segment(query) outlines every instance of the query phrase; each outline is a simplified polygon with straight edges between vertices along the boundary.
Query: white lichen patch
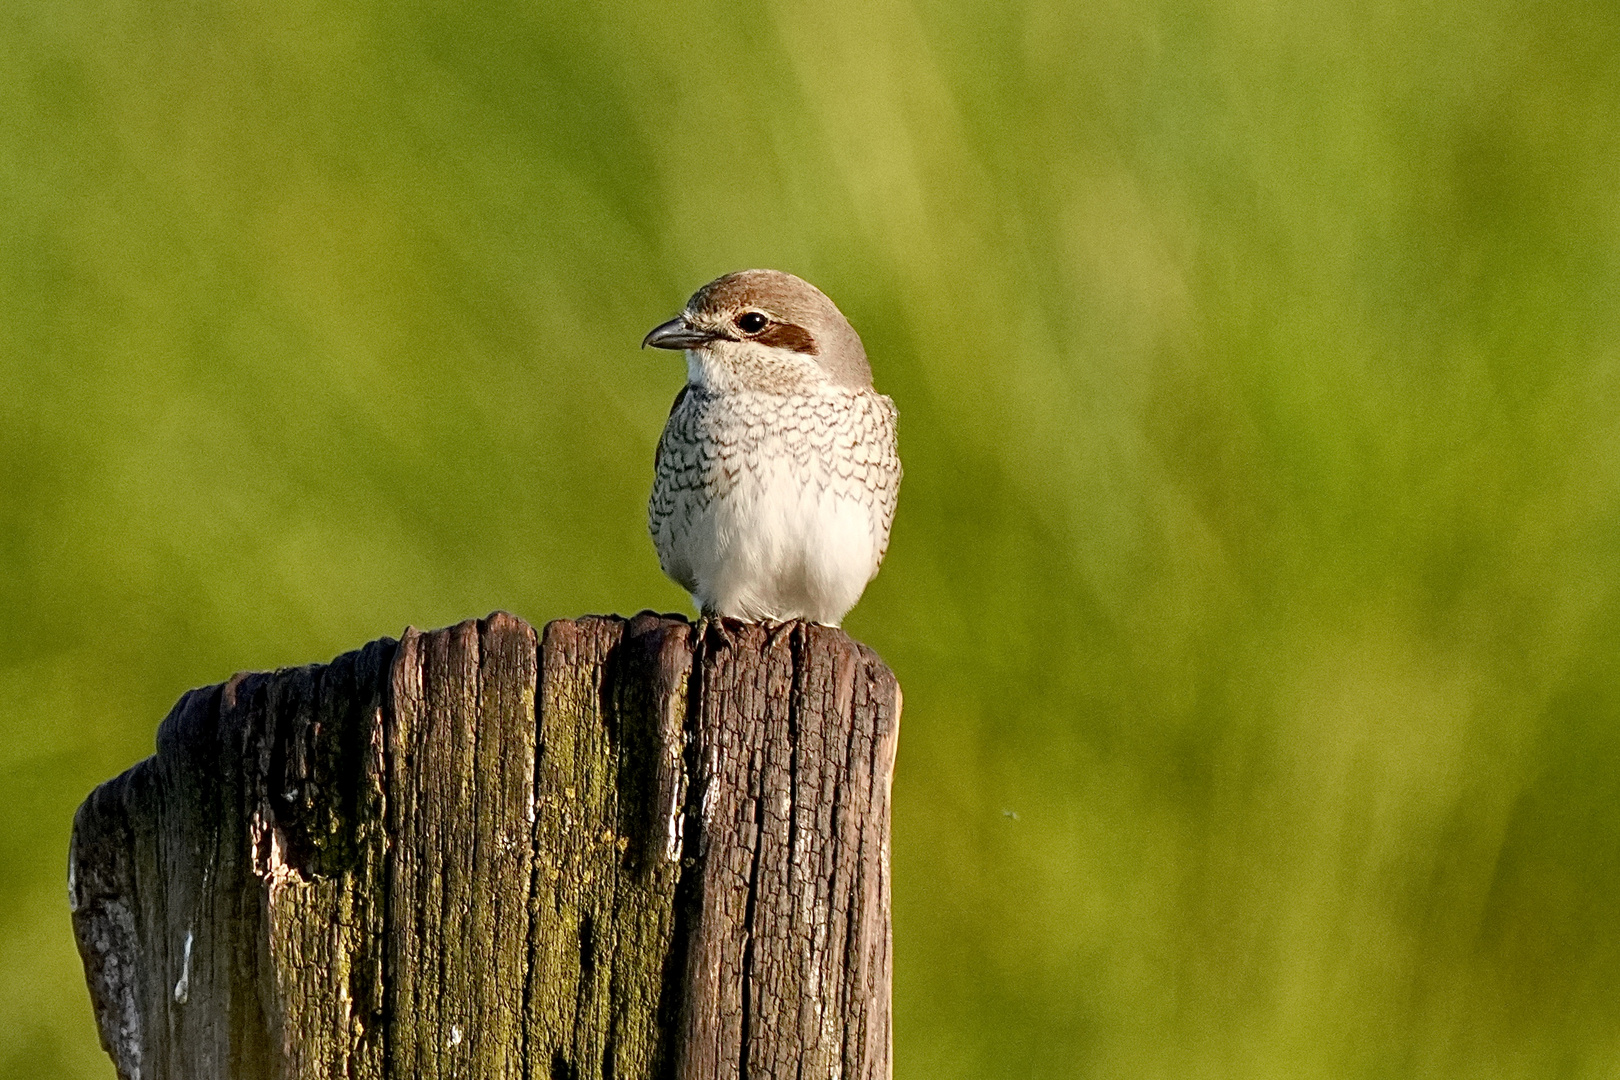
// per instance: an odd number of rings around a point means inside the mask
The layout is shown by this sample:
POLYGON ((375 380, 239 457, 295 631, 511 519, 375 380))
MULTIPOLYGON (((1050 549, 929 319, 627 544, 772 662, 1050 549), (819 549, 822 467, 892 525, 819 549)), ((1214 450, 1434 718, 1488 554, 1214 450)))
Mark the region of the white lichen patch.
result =
POLYGON ((79 899, 76 884, 76 868, 77 864, 76 843, 76 834, 70 838, 70 845, 68 867, 68 880, 67 884, 69 913, 76 913, 79 908, 79 899))
POLYGON ((174 987, 173 996, 176 1003, 182 1005, 186 1004, 189 999, 189 979, 192 953, 194 938, 192 930, 188 928, 183 947, 183 961, 181 973, 174 987))
POLYGON ((674 863, 680 861, 684 829, 684 792, 681 785, 672 785, 666 810, 666 838, 665 855, 668 862, 674 863))
POLYGON ((91 994, 97 1002, 97 1017, 104 1043, 109 1047, 121 1075, 140 1080, 144 1052, 142 1025, 137 996, 138 975, 135 951, 137 934, 134 914, 121 898, 108 897, 91 906, 86 933, 90 949, 102 959, 102 967, 96 979, 97 987, 91 994))

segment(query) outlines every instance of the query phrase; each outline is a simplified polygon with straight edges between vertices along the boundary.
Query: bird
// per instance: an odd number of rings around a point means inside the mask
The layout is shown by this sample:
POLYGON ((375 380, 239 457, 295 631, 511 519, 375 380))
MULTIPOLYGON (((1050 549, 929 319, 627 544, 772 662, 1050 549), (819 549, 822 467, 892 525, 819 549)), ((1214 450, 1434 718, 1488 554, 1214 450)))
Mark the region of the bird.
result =
POLYGON ((701 615, 769 624, 803 620, 837 627, 862 594, 887 552, 902 474, 897 443, 897 411, 892 399, 877 392, 861 338, 831 299, 812 284, 785 271, 756 269, 727 274, 697 289, 678 316, 648 331, 641 346, 684 351, 688 380, 676 396, 657 447, 647 523, 663 571, 690 594, 701 615))

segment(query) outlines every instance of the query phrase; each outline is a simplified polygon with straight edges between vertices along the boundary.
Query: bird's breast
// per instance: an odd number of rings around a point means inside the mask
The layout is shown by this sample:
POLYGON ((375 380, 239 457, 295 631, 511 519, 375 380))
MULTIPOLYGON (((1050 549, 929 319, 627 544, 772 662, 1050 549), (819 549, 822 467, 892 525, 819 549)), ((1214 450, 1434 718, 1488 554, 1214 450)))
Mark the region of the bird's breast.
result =
POLYGON ((650 506, 650 525, 665 569, 700 597, 732 592, 754 597, 760 610, 829 610, 841 601, 847 609, 876 568, 886 546, 899 478, 892 403, 880 395, 832 389, 825 393, 775 395, 752 393, 719 394, 690 387, 671 416, 659 448, 658 473, 650 506))

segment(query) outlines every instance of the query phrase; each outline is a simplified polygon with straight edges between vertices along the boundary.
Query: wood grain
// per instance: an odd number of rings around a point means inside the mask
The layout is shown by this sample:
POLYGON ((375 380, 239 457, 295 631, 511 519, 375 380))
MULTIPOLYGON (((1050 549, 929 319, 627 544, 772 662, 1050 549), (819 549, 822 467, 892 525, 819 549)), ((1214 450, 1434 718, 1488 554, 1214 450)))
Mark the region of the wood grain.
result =
POLYGON ((880 659, 837 629, 795 623, 773 627, 645 614, 551 622, 540 635, 518 618, 502 613, 437 631, 381 640, 324 665, 245 675, 185 695, 159 729, 157 754, 96 789, 77 813, 70 863, 73 919, 102 1041, 122 1078, 423 1077, 657 1078, 886 1077, 890 1074, 889 790, 898 733, 900 689, 880 659))

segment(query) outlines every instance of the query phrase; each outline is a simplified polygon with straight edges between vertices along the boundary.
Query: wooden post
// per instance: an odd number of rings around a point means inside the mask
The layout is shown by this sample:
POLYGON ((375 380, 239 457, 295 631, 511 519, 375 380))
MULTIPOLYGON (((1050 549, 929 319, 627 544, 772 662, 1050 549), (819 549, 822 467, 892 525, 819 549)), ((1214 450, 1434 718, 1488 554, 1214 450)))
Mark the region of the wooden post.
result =
POLYGON ((679 1078, 887 1078, 890 1074, 889 789, 898 731, 901 692, 882 660, 838 630, 795 623, 777 629, 644 615, 552 622, 542 633, 500 612, 485 620, 376 642, 325 665, 243 675, 184 696, 158 731, 158 753, 96 789, 78 811, 69 866, 72 915, 103 1043, 125 1080, 200 1078, 679 1078))

